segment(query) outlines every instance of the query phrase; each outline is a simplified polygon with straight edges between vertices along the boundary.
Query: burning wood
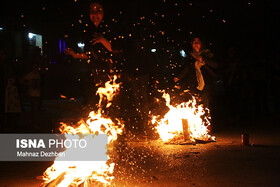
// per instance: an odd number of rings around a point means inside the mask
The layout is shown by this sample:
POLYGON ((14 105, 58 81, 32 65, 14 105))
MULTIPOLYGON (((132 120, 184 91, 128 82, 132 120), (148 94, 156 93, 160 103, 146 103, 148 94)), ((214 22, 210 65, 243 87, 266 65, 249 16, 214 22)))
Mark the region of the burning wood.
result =
MULTIPOLYGON (((155 128, 159 134, 164 143, 187 144, 192 144, 199 141, 207 142, 208 141, 214 141, 215 137, 209 135, 207 127, 210 125, 209 118, 204 116, 205 110, 202 105, 197 105, 194 97, 188 102, 173 106, 170 103, 170 95, 163 92, 163 97, 166 101, 166 106, 170 109, 161 120, 154 116, 152 122, 158 124, 155 128)), ((60 162, 58 156, 52 166, 47 169, 44 173, 43 178, 45 181, 41 186, 59 186, 90 186, 98 184, 105 185, 110 185, 114 178, 113 174, 114 164, 110 158, 114 158, 108 154, 108 161, 88 161, 84 162, 78 161, 74 161, 60 162)), ((102 116, 102 105, 107 107, 111 106, 111 102, 119 89, 119 84, 116 84, 116 76, 114 79, 106 83, 104 88, 99 88, 97 92, 100 95, 99 108, 97 112, 93 111, 89 113, 89 118, 86 122, 81 120, 75 127, 62 123, 60 129, 61 133, 70 134, 108 134, 108 148, 112 147, 118 136, 122 133, 124 125, 117 120, 114 122, 109 118, 102 116)), ((68 149, 65 151, 72 151, 68 149)))
MULTIPOLYGON (((60 161, 58 156, 52 166, 47 169, 44 173, 43 178, 45 181, 41 186, 55 186, 59 187, 70 186, 77 186, 81 185, 86 186, 92 186, 92 184, 100 184, 109 185, 114 177, 112 175, 114 167, 114 163, 111 163, 109 154, 107 161, 60 161)), ((112 144, 117 139, 118 135, 122 133, 124 125, 117 121, 117 123, 108 118, 103 117, 101 111, 101 103, 106 101, 106 107, 109 107, 111 102, 113 98, 116 94, 119 88, 119 84, 115 84, 116 77, 111 81, 107 82, 104 88, 99 88, 97 92, 100 96, 99 108, 97 112, 93 111, 89 114, 89 118, 86 122, 80 121, 76 127, 66 125, 63 122, 60 128, 61 133, 70 134, 108 134, 108 149, 112 144)), ((93 135, 91 139, 94 139, 93 135)), ((66 151, 72 151, 67 149, 66 151)))
POLYGON ((160 116, 154 116, 152 122, 154 124, 159 124, 155 127, 161 138, 165 143, 170 143, 174 142, 178 143, 199 142, 197 141, 204 142, 215 141, 215 137, 208 134, 209 132, 208 127, 210 124, 210 117, 204 116, 205 110, 209 110, 203 108, 203 105, 198 105, 194 96, 190 101, 179 104, 180 105, 172 106, 170 103, 170 95, 162 91, 161 91, 166 102, 166 106, 170 109, 163 118, 158 119, 160 116))
POLYGON ((182 124, 183 130, 184 140, 185 142, 189 140, 190 140, 190 134, 188 128, 189 130, 188 120, 186 119, 182 119, 182 124))

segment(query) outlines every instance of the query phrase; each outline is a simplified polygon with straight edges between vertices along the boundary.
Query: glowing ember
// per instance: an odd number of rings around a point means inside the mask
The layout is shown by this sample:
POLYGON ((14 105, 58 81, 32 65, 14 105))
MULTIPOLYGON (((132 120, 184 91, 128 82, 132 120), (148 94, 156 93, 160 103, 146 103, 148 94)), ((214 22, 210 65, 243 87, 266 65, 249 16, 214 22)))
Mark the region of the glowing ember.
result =
MULTIPOLYGON (((77 186, 82 184, 84 186, 92 186, 93 183, 99 182, 102 184, 106 185, 110 184, 112 179, 114 178, 112 174, 114 167, 114 163, 110 163, 110 158, 108 154, 108 158, 107 162, 105 161, 58 161, 61 159, 57 157, 53 165, 46 170, 43 177, 45 181, 42 186, 64 186, 77 186)), ((61 133, 68 134, 76 134, 80 135, 89 134, 107 134, 108 138, 108 149, 112 144, 122 132, 124 125, 119 122, 120 121, 114 122, 108 118, 103 117, 101 113, 101 103, 106 101, 106 107, 109 107, 113 98, 116 94, 119 88, 119 84, 116 84, 115 81, 118 78, 115 76, 113 80, 107 82, 104 88, 99 88, 97 92, 100 96, 99 109, 97 112, 92 111, 89 115, 89 119, 85 122, 81 120, 76 127, 69 126, 63 123, 60 128, 61 133)), ((94 136, 91 136, 93 142, 94 140, 94 136)), ((71 151, 69 148, 65 151, 71 151)))
POLYGON ((166 106, 168 106, 170 110, 167 112, 163 118, 159 119, 154 115, 152 122, 153 124, 157 123, 156 129, 159 134, 161 139, 165 142, 169 141, 181 134, 183 134, 183 125, 181 120, 186 119, 188 123, 188 132, 190 140, 193 141, 201 140, 206 141, 214 141, 215 137, 209 135, 208 132, 209 132, 208 127, 210 124, 210 117, 204 116, 205 110, 202 105, 197 105, 195 97, 192 96, 192 100, 180 104, 175 106, 170 106, 170 95, 163 92, 163 97, 166 102, 166 106))

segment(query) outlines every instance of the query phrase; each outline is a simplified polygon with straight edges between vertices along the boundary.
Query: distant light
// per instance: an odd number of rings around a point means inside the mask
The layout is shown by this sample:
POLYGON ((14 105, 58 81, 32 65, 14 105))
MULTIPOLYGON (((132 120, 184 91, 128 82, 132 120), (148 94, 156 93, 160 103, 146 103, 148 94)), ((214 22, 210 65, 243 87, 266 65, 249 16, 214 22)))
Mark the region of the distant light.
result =
POLYGON ((184 50, 180 50, 180 54, 184 59, 186 56, 186 54, 184 50))
POLYGON ((151 53, 152 51, 153 53, 156 52, 156 49, 151 49, 151 53))
POLYGON ((62 51, 62 42, 63 41, 59 40, 59 48, 60 54, 62 51))
POLYGON ((0 27, 0 31, 4 29, 0 27))
POLYGON ((83 43, 78 43, 78 45, 77 43, 78 47, 82 48, 86 45, 83 43))
POLYGON ((29 40, 30 39, 31 39, 37 34, 29 33, 28 33, 29 40))

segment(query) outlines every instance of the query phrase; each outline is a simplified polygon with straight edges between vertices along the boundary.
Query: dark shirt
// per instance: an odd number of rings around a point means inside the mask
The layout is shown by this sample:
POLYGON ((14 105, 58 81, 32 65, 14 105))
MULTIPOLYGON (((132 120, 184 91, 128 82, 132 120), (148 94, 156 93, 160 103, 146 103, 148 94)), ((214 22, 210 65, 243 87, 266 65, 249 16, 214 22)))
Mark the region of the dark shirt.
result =
MULTIPOLYGON (((194 92, 197 92, 198 90, 197 88, 198 84, 196 76, 196 71, 195 66, 196 58, 191 54, 196 52, 192 51, 188 53, 183 69, 179 74, 177 77, 180 80, 179 83, 184 89, 189 89, 194 92)), ((205 65, 200 68, 200 69, 202 73, 205 84, 205 87, 207 87, 213 79, 217 76, 215 72, 216 67, 216 63, 212 60, 213 56, 213 54, 207 49, 203 49, 196 55, 202 56, 202 59, 205 63, 205 65)))
POLYGON ((85 40, 85 52, 89 58, 88 62, 89 64, 89 66, 93 74, 110 74, 110 69, 112 68, 111 53, 100 43, 98 43, 94 45, 92 45, 94 37, 94 35, 101 36, 103 36, 102 29, 99 27, 96 28, 96 27, 92 25, 86 35, 85 40))
POLYGON ((195 66, 195 62, 196 60, 190 55, 189 54, 186 58, 185 63, 183 67, 183 69, 177 77, 178 79, 179 77, 179 84, 185 89, 196 90, 197 84, 196 75, 195 66))

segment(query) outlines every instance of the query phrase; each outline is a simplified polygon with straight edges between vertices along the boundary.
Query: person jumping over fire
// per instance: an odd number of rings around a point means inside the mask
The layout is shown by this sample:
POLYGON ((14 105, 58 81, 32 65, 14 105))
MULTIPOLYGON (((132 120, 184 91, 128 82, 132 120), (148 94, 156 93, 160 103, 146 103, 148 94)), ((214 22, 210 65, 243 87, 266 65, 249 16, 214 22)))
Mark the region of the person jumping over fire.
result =
POLYGON ((89 31, 86 32, 85 45, 85 52, 79 53, 76 52, 70 48, 65 49, 65 54, 70 55, 76 59, 82 59, 87 60, 88 64, 88 70, 87 77, 85 81, 84 95, 85 103, 86 105, 92 107, 98 102, 98 98, 94 96, 99 86, 104 86, 105 82, 109 81, 113 74, 113 62, 110 54, 117 52, 112 49, 111 42, 104 37, 102 33, 101 26, 100 26, 104 16, 104 11, 103 6, 99 3, 94 1, 90 3, 89 8, 89 17, 91 24, 88 25, 89 31))
POLYGON ((209 95, 211 83, 210 83, 213 78, 217 76, 215 72, 217 65, 214 61, 212 61, 213 57, 213 53, 208 49, 202 48, 202 43, 199 37, 194 37, 191 42, 192 47, 192 51, 187 55, 185 65, 182 71, 178 76, 174 78, 174 82, 177 82, 193 94, 197 94, 202 100, 203 105, 209 108, 209 95))

